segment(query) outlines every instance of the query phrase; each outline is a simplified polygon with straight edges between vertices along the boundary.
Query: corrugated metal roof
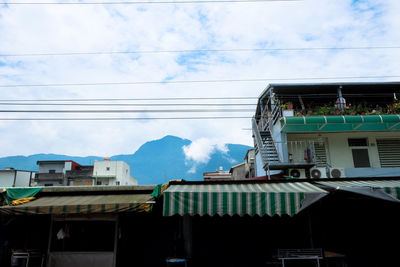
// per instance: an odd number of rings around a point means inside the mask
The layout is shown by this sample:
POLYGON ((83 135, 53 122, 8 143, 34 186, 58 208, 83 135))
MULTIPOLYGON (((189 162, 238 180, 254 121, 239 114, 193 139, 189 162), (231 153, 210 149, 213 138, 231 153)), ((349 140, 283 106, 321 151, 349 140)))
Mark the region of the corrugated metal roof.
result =
POLYGON ((6 213, 29 214, 77 214, 100 213, 110 213, 131 211, 146 210, 153 199, 149 194, 122 194, 118 195, 96 195, 62 196, 45 196, 24 204, 16 206, 6 206, 0 207, 0 211, 6 213))
POLYGON ((400 200, 400 180, 370 180, 366 181, 360 180, 355 181, 322 181, 318 182, 318 184, 337 189, 338 190, 349 191, 366 195, 374 197, 382 198, 381 194, 385 193, 393 198, 400 200))

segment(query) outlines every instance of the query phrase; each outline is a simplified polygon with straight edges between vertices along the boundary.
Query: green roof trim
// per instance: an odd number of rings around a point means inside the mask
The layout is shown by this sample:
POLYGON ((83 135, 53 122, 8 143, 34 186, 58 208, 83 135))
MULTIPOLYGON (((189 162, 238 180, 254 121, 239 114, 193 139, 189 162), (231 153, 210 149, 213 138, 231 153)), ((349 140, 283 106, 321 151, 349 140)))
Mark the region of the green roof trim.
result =
POLYGON ((394 115, 368 115, 346 116, 313 116, 291 117, 281 117, 281 130, 285 132, 330 132, 365 131, 400 131, 400 115, 396 114, 394 115))

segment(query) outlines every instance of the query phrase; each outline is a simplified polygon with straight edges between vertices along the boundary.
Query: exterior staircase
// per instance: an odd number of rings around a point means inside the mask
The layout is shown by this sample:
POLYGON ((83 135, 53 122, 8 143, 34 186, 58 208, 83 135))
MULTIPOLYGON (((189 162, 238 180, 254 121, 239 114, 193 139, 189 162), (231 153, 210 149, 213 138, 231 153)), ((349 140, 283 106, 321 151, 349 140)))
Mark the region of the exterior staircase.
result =
POLYGON ((256 154, 259 150, 264 168, 264 169, 268 170, 268 165, 281 162, 279 155, 277 151, 276 146, 269 130, 269 126, 266 131, 260 131, 257 125, 255 118, 253 118, 252 121, 252 129, 254 137, 255 142, 256 154))

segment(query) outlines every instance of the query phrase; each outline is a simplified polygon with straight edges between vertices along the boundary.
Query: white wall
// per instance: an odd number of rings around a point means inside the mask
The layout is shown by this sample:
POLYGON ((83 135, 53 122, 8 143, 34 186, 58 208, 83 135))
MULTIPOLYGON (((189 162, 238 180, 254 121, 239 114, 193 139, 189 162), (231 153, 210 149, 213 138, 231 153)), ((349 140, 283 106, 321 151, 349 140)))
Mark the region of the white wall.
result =
MULTIPOLYGON (((14 181, 14 170, 9 170, 11 171, 1 171, 0 174, 0 187, 13 187, 14 181)), ((16 176, 15 187, 29 187, 30 185, 30 172, 20 171, 15 171, 17 172, 16 176)))
POLYGON ((376 139, 391 138, 400 138, 400 133, 392 132, 353 132, 351 133, 321 133, 320 135, 316 134, 288 134, 287 137, 288 141, 303 140, 314 140, 320 138, 326 138, 327 142, 327 154, 328 164, 335 168, 354 168, 353 158, 352 153, 352 148, 348 146, 348 138, 368 138, 368 148, 370 163, 372 168, 381 168, 377 146, 376 139))
MULTIPOLYGON (((56 173, 65 173, 65 163, 63 162, 59 162, 61 163, 47 163, 39 164, 39 173, 49 173, 49 170, 55 170, 56 173)), ((70 163, 72 162, 67 162, 70 163)))
POLYGON ((130 176, 130 166, 126 163, 122 161, 95 161, 94 163, 93 176, 97 178, 97 181, 102 181, 102 185, 106 184, 111 185, 116 185, 118 181, 120 185, 137 185, 137 180, 130 176), (107 180, 102 179, 107 177, 107 180))

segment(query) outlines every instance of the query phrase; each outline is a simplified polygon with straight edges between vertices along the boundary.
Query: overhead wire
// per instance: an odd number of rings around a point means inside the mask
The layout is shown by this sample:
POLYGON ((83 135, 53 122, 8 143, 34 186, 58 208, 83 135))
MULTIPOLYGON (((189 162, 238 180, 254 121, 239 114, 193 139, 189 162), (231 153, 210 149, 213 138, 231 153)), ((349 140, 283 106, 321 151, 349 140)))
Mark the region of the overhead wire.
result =
POLYGON ((279 2, 299 2, 304 0, 199 0, 195 1, 191 0, 183 0, 181 1, 106 1, 100 2, 102 1, 96 2, 3 2, 0 4, 11 5, 135 5, 156 4, 202 4, 225 3, 256 3, 279 2))
POLYGON ((258 99, 258 97, 252 96, 228 96, 224 97, 169 97, 147 98, 90 98, 68 99, 1 99, 0 102, 10 101, 15 102, 29 102, 35 101, 42 102, 66 102, 85 101, 83 102, 90 101, 170 101, 175 100, 179 101, 184 100, 239 100, 258 99))
POLYGON ((372 79, 395 78, 400 78, 400 75, 378 75, 376 76, 350 76, 316 77, 306 77, 284 78, 271 78, 273 77, 265 78, 243 79, 232 79, 210 80, 178 80, 156 81, 143 81, 121 82, 104 82, 82 83, 74 83, 34 84, 6 84, 0 85, 1 88, 26 87, 59 87, 82 86, 96 86, 119 85, 134 85, 157 84, 177 84, 200 83, 220 83, 243 82, 257 82, 280 81, 291 81, 314 80, 321 80, 344 79, 372 79))
POLYGON ((97 121, 120 120, 202 120, 225 119, 250 119, 253 117, 249 116, 226 116, 220 117, 213 116, 209 117, 150 117, 146 118, 142 117, 137 118, 129 117, 120 117, 98 118, 1 118, 0 116, 0 121, 97 121))
POLYGON ((99 55, 122 54, 146 54, 169 53, 204 53, 237 52, 256 52, 279 51, 304 51, 327 50, 371 50, 394 49, 400 49, 400 46, 360 46, 358 47, 308 47, 286 48, 260 48, 218 49, 197 49, 175 50, 154 50, 120 51, 106 51, 84 52, 71 52, 49 53, 31 53, 9 54, 0 54, 0 57, 24 57, 47 56, 66 56, 89 55, 99 55))
POLYGON ((163 110, 0 110, 0 113, 177 113, 182 112, 189 113, 187 112, 193 113, 208 112, 206 113, 213 112, 254 112, 254 109, 173 109, 169 110, 168 108, 163 110))
POLYGON ((254 103, 234 103, 230 104, 226 103, 156 103, 158 104, 150 103, 110 103, 55 103, 18 103, 12 102, 14 103, 8 103, 0 102, 0 105, 9 106, 254 106, 258 104, 254 103))

